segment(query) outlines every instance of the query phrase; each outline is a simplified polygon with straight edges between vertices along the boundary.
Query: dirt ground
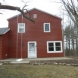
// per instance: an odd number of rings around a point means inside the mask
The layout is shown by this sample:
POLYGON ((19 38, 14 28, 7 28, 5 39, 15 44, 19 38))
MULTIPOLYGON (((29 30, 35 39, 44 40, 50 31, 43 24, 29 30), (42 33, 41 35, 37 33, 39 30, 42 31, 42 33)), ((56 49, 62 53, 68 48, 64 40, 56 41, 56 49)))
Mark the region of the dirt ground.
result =
POLYGON ((52 60, 44 61, 46 60, 42 61, 30 61, 30 64, 36 65, 39 64, 59 64, 66 65, 70 64, 68 65, 73 65, 78 66, 78 58, 75 58, 71 57, 74 59, 62 60, 52 60))
MULTIPOLYGON (((57 60, 59 59, 55 60, 33 60, 29 61, 29 63, 27 64, 34 65, 40 65, 53 64, 59 64, 66 65, 71 64, 69 65, 74 65, 78 66, 78 57, 73 58, 75 57, 70 57, 73 59, 65 59, 57 60)), ((10 62, 9 61, 3 62, 5 61, 0 61, 0 63, 5 64, 9 64, 10 62)))

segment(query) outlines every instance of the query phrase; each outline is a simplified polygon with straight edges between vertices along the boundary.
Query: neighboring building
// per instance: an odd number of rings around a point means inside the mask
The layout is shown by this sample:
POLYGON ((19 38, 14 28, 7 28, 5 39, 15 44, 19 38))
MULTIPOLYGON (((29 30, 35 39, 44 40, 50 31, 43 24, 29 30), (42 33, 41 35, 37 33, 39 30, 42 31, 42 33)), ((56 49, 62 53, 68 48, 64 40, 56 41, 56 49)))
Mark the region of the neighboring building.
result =
POLYGON ((4 59, 8 57, 7 56, 9 48, 8 42, 9 38, 8 40, 9 30, 11 29, 7 28, 0 28, 0 59, 4 59))
MULTIPOLYGON (((63 57, 64 55, 63 44, 62 33, 61 18, 58 17, 50 14, 38 9, 34 8, 35 9, 30 10, 30 15, 35 19, 35 23, 32 22, 24 18, 23 19, 21 14, 12 18, 8 19, 9 23, 9 25, 10 31, 1 36, 0 37, 0 43, 1 43, 3 44, 1 44, 0 45, 0 56, 1 54, 0 58, 2 59, 7 57, 8 58, 36 58, 57 57, 63 57), (1 45, 4 44, 6 41, 6 45, 5 46, 7 45, 7 51, 6 49, 3 45, 2 47, 1 45), (3 50, 6 50, 6 53, 1 50, 1 48, 1 47, 5 49, 3 50), (3 39, 2 37, 6 37, 4 36, 7 35, 7 37, 3 39), (5 40, 7 40, 3 43, 1 41, 2 38, 3 42, 5 40), (3 52, 3 55, 2 54, 3 52)), ((27 12, 26 15, 28 15, 27 12)))

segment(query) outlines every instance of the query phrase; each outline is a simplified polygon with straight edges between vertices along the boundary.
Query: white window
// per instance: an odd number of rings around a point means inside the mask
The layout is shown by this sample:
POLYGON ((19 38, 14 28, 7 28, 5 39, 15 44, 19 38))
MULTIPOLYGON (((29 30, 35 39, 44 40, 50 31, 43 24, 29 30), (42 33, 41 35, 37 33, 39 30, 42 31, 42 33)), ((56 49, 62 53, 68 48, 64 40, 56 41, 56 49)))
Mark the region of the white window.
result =
POLYGON ((50 23, 44 23, 44 32, 50 32, 50 23))
POLYGON ((25 33, 25 23, 18 23, 18 33, 25 33))
POLYGON ((62 52, 62 41, 47 41, 47 52, 50 53, 57 53, 62 52))
POLYGON ((33 18, 37 18, 37 14, 33 14, 33 18))

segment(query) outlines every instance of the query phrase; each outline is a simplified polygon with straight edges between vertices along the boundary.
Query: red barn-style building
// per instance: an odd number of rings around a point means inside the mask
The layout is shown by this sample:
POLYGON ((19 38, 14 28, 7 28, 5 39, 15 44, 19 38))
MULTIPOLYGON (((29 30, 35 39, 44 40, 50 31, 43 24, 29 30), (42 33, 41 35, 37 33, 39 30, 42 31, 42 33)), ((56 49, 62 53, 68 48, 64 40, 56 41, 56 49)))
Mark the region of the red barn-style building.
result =
MULTIPOLYGON (((35 8, 33 9, 31 9, 30 12, 31 17, 35 19, 35 23, 32 22, 24 18, 23 18, 21 14, 17 16, 13 17, 9 19, 8 18, 9 23, 9 27, 7 28, 3 28, 3 29, 5 33, 1 32, 0 33, 3 33, 1 34, 0 35, 0 59, 11 58, 36 58, 57 57, 62 57, 64 56, 63 43, 62 31, 61 18, 58 17, 43 11, 35 8)), ((28 15, 27 12, 26 15, 28 15)), ((0 31, 2 30, 1 28, 0 31)))

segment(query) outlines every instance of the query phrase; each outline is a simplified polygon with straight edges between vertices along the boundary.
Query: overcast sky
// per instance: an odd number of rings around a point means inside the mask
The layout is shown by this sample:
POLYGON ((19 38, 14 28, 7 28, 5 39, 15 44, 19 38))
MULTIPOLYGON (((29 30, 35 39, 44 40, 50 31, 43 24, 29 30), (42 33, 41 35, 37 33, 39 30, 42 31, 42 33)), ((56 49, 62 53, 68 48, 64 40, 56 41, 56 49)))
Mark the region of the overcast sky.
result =
MULTIPOLYGON (((36 7, 37 8, 45 11, 55 15, 59 15, 57 16, 61 15, 60 12, 61 8, 60 10, 61 6, 61 4, 60 3, 56 3, 52 1, 56 1, 60 2, 60 0, 22 0, 24 1, 25 1, 28 6, 25 8, 30 9, 36 7)), ((6 4, 14 6, 17 6, 22 8, 25 4, 22 2, 21 1, 21 0, 4 0, 7 2, 3 3, 2 0, 0 0, 1 3, 2 1, 2 4, 6 4)), ((2 11, 6 18, 10 17, 11 16, 12 16, 18 12, 15 11, 2 11), (8 15, 8 13, 9 13, 9 14, 8 15)))
MULTIPOLYGON (((29 9, 34 8, 34 7, 42 10, 50 13, 54 15, 61 16, 61 5, 62 7, 61 3, 56 3, 58 1, 59 2, 60 2, 60 0, 22 0, 24 1, 25 1, 28 6, 25 8, 29 9), (57 1, 55 2, 53 1, 57 1)), ((22 8, 25 4, 26 3, 21 2, 21 0, 3 0, 6 2, 2 2, 2 0, 0 0, 1 3, 4 4, 15 6, 22 8)), ((17 11, 12 11, 4 10, 0 10, 1 14, 2 12, 5 19, 6 17, 6 19, 15 15, 17 15, 15 14, 19 12, 17 11)))

